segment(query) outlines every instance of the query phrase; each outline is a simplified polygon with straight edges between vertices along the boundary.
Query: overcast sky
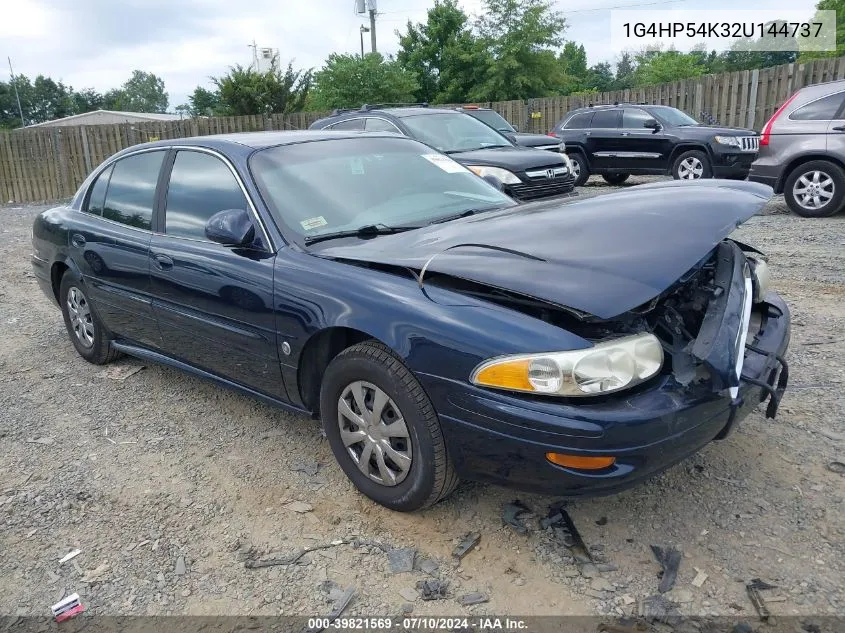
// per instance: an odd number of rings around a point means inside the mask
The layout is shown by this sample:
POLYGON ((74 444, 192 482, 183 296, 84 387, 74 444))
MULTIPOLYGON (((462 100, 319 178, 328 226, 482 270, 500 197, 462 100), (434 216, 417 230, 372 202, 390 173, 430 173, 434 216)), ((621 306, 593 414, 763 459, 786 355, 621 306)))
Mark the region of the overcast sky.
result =
MULTIPOLYGON (((15 72, 32 77, 42 73, 81 89, 91 87, 101 92, 122 84, 135 68, 152 72, 164 79, 170 98, 170 109, 184 102, 197 85, 208 86, 208 76, 223 74, 233 64, 249 65, 253 55, 249 45, 253 40, 261 47, 278 47, 283 63, 293 58, 297 67, 319 67, 330 52, 354 53, 360 51, 359 26, 367 21, 354 13, 354 0, 3 0, 3 19, 0 23, 0 55, 11 56, 15 72)), ((585 44, 590 64, 616 59, 610 43, 610 8, 640 7, 644 10, 659 8, 704 8, 694 0, 558 0, 555 4, 568 20, 565 38, 585 44)), ((422 21, 435 0, 378 0, 378 49, 385 53, 394 53, 399 45, 394 30, 403 29, 407 20, 422 21)), ((812 18, 815 0, 745 0, 742 9, 804 10, 812 18)), ((706 9, 739 8, 735 0, 709 0, 706 9)), ((467 13, 477 14, 483 0, 459 0, 467 13)))

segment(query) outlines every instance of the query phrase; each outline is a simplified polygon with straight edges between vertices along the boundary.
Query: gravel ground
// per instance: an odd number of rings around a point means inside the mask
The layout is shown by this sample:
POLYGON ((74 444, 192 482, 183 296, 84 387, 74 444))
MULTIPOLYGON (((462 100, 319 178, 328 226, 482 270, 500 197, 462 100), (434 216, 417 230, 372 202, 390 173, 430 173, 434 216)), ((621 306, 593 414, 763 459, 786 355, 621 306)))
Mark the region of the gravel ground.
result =
MULTIPOLYGON (((648 546, 675 546, 683 552, 675 590, 667 594, 684 614, 723 614, 755 620, 744 584, 757 576, 779 588, 763 592, 773 614, 845 615, 845 521, 843 475, 827 469, 832 461, 845 461, 845 215, 816 221, 790 215, 779 198, 739 230, 736 236, 770 254, 775 286, 792 306, 791 387, 774 422, 755 412, 724 442, 714 444, 645 485, 616 496, 575 502, 566 507, 600 568, 576 566, 568 549, 537 523, 556 499, 527 494, 518 498, 535 513, 524 535, 502 524, 502 507, 517 495, 493 486, 464 483, 449 500, 413 516, 389 512, 358 494, 338 469, 316 422, 269 407, 170 369, 122 358, 108 370, 134 373, 122 380, 79 359, 68 340, 58 311, 41 294, 30 271, 30 225, 42 207, 3 207, 0 240, 0 474, 0 614, 42 614, 65 594, 78 591, 89 614, 328 614, 344 588, 356 588, 347 615, 448 614, 628 614, 638 600, 656 594, 659 567, 648 546), (295 564, 249 569, 243 562, 265 556, 281 557, 341 539, 349 542, 305 554, 295 564), (416 570, 391 573, 386 549, 415 548, 416 570), (448 582, 447 598, 430 602, 416 597, 417 582, 435 578, 448 582), (481 543, 458 564, 451 559, 452 548, 467 532, 479 532, 481 543), (473 591, 485 594, 490 602, 465 607, 457 599, 473 591), (59 560, 77 547, 82 552, 67 563, 59 560)), ((612 191, 600 180, 582 188, 582 197, 612 191)))

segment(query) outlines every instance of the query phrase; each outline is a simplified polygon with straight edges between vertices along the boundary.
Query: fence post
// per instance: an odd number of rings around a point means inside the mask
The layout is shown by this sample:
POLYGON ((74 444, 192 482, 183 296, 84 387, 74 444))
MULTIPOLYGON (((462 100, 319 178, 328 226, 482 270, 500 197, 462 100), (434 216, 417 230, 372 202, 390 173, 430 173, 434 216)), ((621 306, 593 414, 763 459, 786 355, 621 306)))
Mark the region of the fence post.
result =
POLYGON ((92 164, 87 135, 87 126, 79 126, 79 133, 81 140, 86 174, 92 172, 92 164))
POLYGON ((759 79, 759 69, 754 69, 751 73, 751 82, 748 107, 746 126, 749 129, 754 129, 759 79))
POLYGON ((64 177, 62 165, 62 152, 63 154, 61 139, 61 127, 53 127, 53 144, 55 155, 55 170, 58 195, 63 196, 64 194, 64 177))

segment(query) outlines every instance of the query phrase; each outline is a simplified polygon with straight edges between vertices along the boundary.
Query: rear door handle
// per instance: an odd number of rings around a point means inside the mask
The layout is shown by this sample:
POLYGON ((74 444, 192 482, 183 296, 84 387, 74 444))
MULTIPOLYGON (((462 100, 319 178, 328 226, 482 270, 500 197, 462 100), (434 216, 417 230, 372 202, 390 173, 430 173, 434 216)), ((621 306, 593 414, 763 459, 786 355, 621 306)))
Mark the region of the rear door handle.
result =
POLYGON ((845 125, 841 126, 836 126, 831 128, 832 130, 837 131, 845 131, 845 125))
POLYGON ((73 234, 71 237, 71 241, 74 246, 82 248, 86 243, 86 239, 82 235, 78 234, 73 234))
POLYGON ((169 270, 173 268, 174 262, 172 258, 166 255, 160 254, 153 254, 153 261, 155 266, 160 270, 169 270))

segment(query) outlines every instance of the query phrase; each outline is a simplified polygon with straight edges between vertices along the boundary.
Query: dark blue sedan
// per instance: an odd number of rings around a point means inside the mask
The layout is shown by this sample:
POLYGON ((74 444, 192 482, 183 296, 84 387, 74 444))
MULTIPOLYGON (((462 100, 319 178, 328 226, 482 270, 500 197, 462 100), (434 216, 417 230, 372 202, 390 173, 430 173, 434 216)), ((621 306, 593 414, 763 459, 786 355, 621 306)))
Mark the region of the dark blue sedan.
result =
POLYGON ((727 236, 766 203, 773 191, 759 184, 722 181, 647 185, 577 203, 541 202, 520 205, 451 159, 416 141, 387 134, 290 132, 212 136, 139 145, 116 154, 93 172, 69 204, 43 212, 34 223, 32 264, 43 291, 60 306, 71 341, 84 360, 101 365, 124 353, 173 366, 290 409, 319 416, 339 465, 363 493, 389 508, 408 511, 426 507, 451 493, 460 476, 528 490, 571 496, 610 493, 645 479, 725 435, 750 411, 768 398, 767 414, 773 418, 787 381, 785 354, 790 332, 788 307, 769 287, 766 257, 727 236))

